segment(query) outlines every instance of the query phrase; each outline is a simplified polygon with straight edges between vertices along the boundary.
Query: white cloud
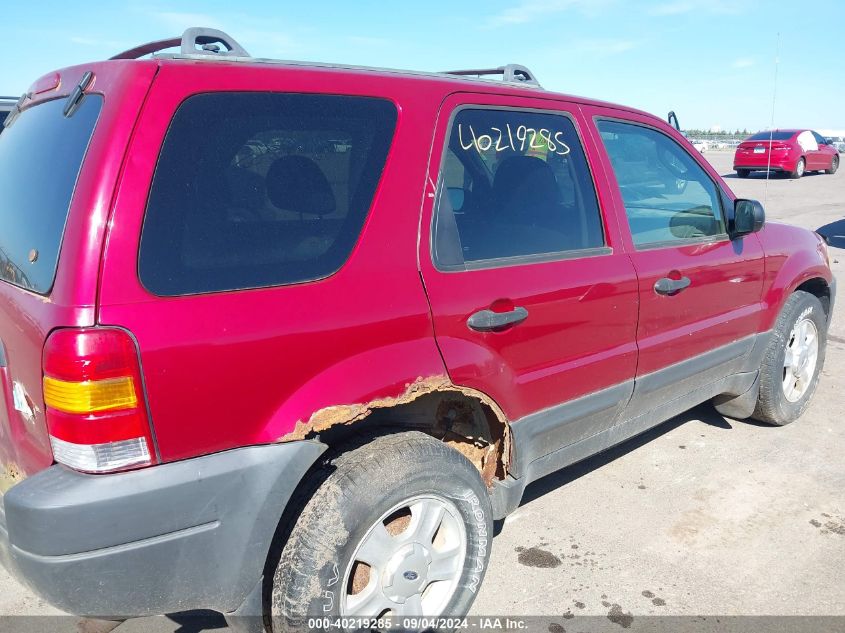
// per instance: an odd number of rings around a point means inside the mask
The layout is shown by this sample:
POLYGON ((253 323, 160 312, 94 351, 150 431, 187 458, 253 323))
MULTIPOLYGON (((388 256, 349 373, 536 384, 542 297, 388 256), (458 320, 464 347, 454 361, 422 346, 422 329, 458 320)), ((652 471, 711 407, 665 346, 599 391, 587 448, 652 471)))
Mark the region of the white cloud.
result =
POLYGON ((359 36, 348 36, 346 39, 350 44, 368 47, 383 47, 393 45, 392 41, 388 39, 379 37, 359 36))
POLYGON ((571 10, 575 10, 588 15, 596 15, 606 6, 614 2, 614 0, 522 0, 516 5, 488 18, 486 27, 500 27, 530 23, 551 15, 565 12, 571 10))
POLYGON ((648 12, 653 15, 677 15, 690 12, 695 9, 695 4, 692 2, 672 2, 660 4, 653 7, 648 12))
POLYGON ((742 12, 742 7, 738 3, 721 0, 673 0, 668 2, 664 2, 654 5, 648 9, 648 13, 655 16, 673 16, 686 14, 696 12, 703 14, 734 14, 742 12))
POLYGON ((755 65, 756 61, 752 58, 738 58, 731 63, 731 67, 738 69, 751 67, 755 65))
POLYGON ((118 49, 125 49, 134 45, 124 41, 103 39, 79 36, 73 36, 69 38, 70 43, 88 47, 99 47, 115 49, 116 53, 118 49))
POLYGON ((567 47, 569 51, 581 54, 588 54, 593 56, 604 57, 623 53, 631 50, 639 46, 641 42, 636 40, 632 40, 609 38, 594 38, 592 39, 581 39, 573 41, 571 47, 567 47))

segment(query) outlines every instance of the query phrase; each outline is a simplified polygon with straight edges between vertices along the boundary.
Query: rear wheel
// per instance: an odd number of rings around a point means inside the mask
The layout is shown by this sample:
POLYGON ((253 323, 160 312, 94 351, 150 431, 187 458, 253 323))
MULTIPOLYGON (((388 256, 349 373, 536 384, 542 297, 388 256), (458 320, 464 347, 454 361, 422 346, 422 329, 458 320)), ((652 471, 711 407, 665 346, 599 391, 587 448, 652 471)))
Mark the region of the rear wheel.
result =
POLYGON ((791 178, 801 178, 804 174, 806 165, 805 160, 802 156, 798 161, 794 170, 791 174, 791 178))
POLYGON ((750 170, 746 169, 736 169, 737 176, 740 178, 746 178, 750 175, 750 170))
POLYGON ((377 438, 334 459, 326 465, 328 475, 305 506, 285 545, 273 581, 271 609, 274 632, 309 627, 308 617, 391 618, 394 626, 402 626, 402 616, 461 616, 469 610, 487 568, 492 531, 492 514, 487 491, 476 468, 462 454, 421 432, 406 432, 377 438))
POLYGON ((792 422, 802 415, 815 391, 824 362, 827 330, 827 318, 819 298, 802 291, 797 291, 790 296, 779 316, 761 365, 760 374, 760 386, 757 404, 752 417, 758 420, 781 426, 792 422))
POLYGON ((827 174, 833 174, 837 171, 839 164, 839 155, 834 155, 831 162, 831 166, 829 169, 825 170, 827 174))

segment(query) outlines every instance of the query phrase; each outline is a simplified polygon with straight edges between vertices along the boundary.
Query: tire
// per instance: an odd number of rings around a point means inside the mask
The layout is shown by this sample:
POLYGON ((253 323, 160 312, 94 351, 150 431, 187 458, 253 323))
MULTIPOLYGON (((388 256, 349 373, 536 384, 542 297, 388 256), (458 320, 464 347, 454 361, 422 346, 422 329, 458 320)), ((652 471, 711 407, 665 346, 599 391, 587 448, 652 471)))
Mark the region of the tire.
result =
POLYGON ((791 423, 800 417, 807 407, 816 389, 824 362, 827 336, 827 318, 819 298, 802 291, 797 291, 789 297, 778 318, 761 365, 759 393, 755 410, 752 417, 759 421, 781 426, 791 423), (811 350, 799 353, 802 341, 809 342, 809 335, 815 336, 815 356, 811 350))
POLYGON ((833 155, 831 162, 831 167, 824 171, 828 174, 835 174, 838 169, 839 163, 839 155, 833 155))
POLYGON ((790 173, 790 177, 796 179, 800 178, 804 175, 806 166, 805 160, 802 156, 796 164, 795 170, 790 173))
POLYGON ((736 169, 737 176, 740 178, 746 178, 750 175, 750 170, 746 169, 736 169))
POLYGON ((414 430, 376 438, 327 462, 320 476, 323 481, 305 505, 284 546, 273 579, 270 607, 274 632, 314 628, 311 617, 378 617, 390 608, 394 627, 401 616, 422 609, 425 615, 463 616, 469 610, 483 579, 489 561, 493 525, 489 495, 476 468, 465 457, 442 442, 414 430), (436 583, 428 578, 439 555, 445 579, 436 583), (360 561, 367 558, 379 574, 360 561), (447 558, 453 570, 445 570, 447 558))

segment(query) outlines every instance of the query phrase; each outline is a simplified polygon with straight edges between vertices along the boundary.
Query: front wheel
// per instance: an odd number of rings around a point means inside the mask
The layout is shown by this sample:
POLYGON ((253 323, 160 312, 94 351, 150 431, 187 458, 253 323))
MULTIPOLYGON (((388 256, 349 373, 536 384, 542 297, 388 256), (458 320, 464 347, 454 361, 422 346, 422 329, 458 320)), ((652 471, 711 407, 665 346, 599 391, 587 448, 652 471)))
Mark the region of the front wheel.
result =
POLYGON ((831 162, 831 166, 829 169, 825 170, 827 174, 833 174, 837 171, 839 164, 839 155, 834 155, 831 162))
POLYGON ((806 165, 805 160, 802 156, 798 161, 794 170, 791 174, 791 178, 801 178, 804 174, 806 165))
POLYGON ((402 617, 465 616, 474 600, 488 565, 493 527, 489 496, 476 468, 464 456, 439 441, 420 432, 405 432, 377 438, 328 462, 328 475, 303 509, 283 549, 273 580, 271 610, 274 632, 295 629, 323 628, 318 618, 391 619, 393 626, 405 627, 402 617))
POLYGON ((761 365, 760 374, 760 387, 757 404, 753 416, 757 420, 780 426, 791 423, 801 416, 807 407, 815 391, 824 362, 827 332, 827 318, 819 298, 802 291, 796 291, 788 299, 779 316, 761 365))

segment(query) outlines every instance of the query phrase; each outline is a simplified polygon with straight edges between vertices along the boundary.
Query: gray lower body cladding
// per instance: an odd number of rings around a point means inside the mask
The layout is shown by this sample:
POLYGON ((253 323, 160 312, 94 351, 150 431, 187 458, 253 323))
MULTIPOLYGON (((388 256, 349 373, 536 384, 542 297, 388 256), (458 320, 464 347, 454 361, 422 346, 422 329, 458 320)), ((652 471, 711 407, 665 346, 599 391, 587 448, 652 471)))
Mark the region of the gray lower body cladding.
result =
POLYGON ((504 517, 518 506, 525 486, 533 481, 601 452, 635 436, 697 405, 723 394, 738 396, 750 393, 756 385, 760 362, 770 339, 770 331, 746 337, 658 371, 532 415, 512 423, 514 453, 508 478, 495 484, 493 491, 493 507, 496 518, 504 517))
POLYGON ((319 443, 302 441, 240 449, 113 475, 84 475, 56 465, 25 480, 6 492, 0 517, 0 560, 13 574, 56 607, 78 615, 119 617, 150 615, 203 608, 227 612, 236 610, 261 580, 269 546, 284 509, 301 478, 327 447, 319 443))

